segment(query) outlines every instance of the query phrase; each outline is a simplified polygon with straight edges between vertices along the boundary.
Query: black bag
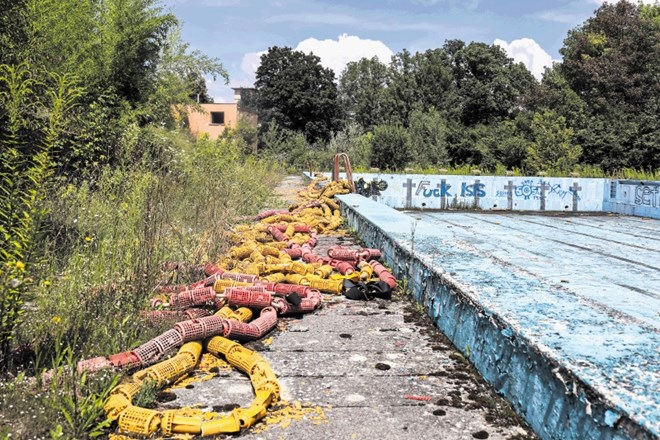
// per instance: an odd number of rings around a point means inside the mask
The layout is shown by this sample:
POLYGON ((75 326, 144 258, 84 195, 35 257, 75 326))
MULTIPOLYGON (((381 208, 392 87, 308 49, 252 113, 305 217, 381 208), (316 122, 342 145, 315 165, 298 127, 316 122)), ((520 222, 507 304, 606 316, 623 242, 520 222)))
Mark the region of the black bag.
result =
POLYGON ((345 297, 354 300, 370 300, 377 298, 391 300, 392 293, 392 289, 388 284, 383 281, 363 282, 359 282, 355 283, 350 280, 346 279, 343 283, 345 297))

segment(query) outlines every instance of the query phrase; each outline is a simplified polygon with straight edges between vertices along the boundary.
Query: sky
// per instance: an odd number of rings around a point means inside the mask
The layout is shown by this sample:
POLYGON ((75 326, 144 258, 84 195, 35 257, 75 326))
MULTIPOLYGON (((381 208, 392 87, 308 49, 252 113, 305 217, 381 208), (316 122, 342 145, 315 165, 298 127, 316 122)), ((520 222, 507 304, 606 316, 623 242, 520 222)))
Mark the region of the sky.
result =
MULTIPOLYGON (((583 23, 602 4, 604 0, 336 0, 332 1, 310 0, 163 0, 163 5, 182 21, 182 37, 190 46, 220 60, 231 78, 227 86, 222 79, 207 82, 210 95, 218 102, 233 102, 233 93, 230 87, 252 86, 260 55, 273 46, 289 47, 318 55, 323 65, 332 68, 338 78, 348 62, 375 56, 387 64, 392 54, 407 49, 413 53, 441 47, 447 39, 458 39, 468 42, 474 41, 500 45, 517 62, 523 62, 538 79, 544 68, 560 58, 560 50, 568 31, 583 23)), ((650 4, 656 0, 642 0, 650 4)))

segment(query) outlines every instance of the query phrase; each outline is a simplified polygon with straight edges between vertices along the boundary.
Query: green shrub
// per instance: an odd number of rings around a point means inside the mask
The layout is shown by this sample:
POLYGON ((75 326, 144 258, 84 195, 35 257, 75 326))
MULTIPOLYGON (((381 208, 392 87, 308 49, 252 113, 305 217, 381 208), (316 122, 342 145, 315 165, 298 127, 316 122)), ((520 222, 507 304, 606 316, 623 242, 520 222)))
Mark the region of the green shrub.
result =
POLYGON ((578 162, 582 154, 582 148, 574 143, 574 130, 567 126, 565 118, 550 111, 534 114, 531 126, 533 140, 528 149, 527 168, 533 172, 538 171, 545 171, 551 169, 557 169, 568 174, 578 162))
POLYGON ((411 158, 410 155, 410 137, 407 130, 402 125, 379 125, 374 128, 371 150, 371 166, 382 169, 401 170, 411 158))
POLYGON ((363 133, 357 123, 351 123, 341 131, 335 134, 329 143, 327 149, 331 155, 339 153, 347 153, 349 157, 354 170, 363 169, 368 169, 371 158, 371 144, 373 136, 372 132, 363 133))

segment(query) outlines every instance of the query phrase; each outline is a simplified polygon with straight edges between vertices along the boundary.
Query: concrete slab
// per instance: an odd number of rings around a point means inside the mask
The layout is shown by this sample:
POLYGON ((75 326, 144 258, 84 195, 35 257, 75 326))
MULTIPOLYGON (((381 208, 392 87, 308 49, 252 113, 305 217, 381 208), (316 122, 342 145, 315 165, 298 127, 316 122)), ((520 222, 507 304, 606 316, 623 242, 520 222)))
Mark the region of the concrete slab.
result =
POLYGON ((345 439, 354 440, 376 439, 399 440, 403 439, 418 440, 443 440, 490 439, 497 440, 526 438, 528 432, 522 428, 485 428, 483 418, 459 409, 431 404, 402 406, 388 406, 334 407, 325 411, 326 420, 321 422, 306 420, 296 421, 285 427, 281 425, 269 426, 267 430, 255 434, 251 432, 240 438, 261 439, 345 439))
MULTIPOLYGON (((392 301, 379 300, 368 302, 345 300, 341 297, 328 296, 326 306, 316 314, 305 315, 302 319, 284 318, 278 329, 267 336, 268 342, 263 340, 247 343, 246 347, 256 350, 269 362, 278 377, 282 390, 281 397, 284 402, 271 409, 265 420, 240 434, 240 438, 255 439, 305 438, 310 439, 439 439, 453 440, 477 438, 522 440, 536 438, 532 431, 515 413, 507 402, 496 394, 438 330, 433 325, 430 319, 417 311, 409 298, 396 298, 392 301), (295 405, 302 409, 289 411, 295 405)), ((210 380, 192 384, 187 388, 173 390, 176 399, 160 405, 169 409, 200 403, 209 410, 226 412, 237 406, 248 406, 254 396, 248 377, 232 370, 210 380)))
MULTIPOLYGON (((613 313, 625 314, 626 318, 660 328, 660 241, 644 240, 626 235, 626 230, 602 232, 586 226, 570 223, 570 219, 540 216, 484 215, 464 213, 422 214, 414 213, 414 217, 446 229, 445 236, 458 245, 472 248, 476 252, 482 253, 484 258, 496 259, 520 270, 528 272, 547 282, 558 285, 584 299, 588 299, 611 309, 613 313)), ((660 221, 658 225, 658 233, 660 237, 660 221)), ((631 233, 636 229, 630 226, 631 233)))
MULTIPOLYGON (((324 295, 324 307, 314 313, 300 317, 280 318, 277 328, 260 340, 244 344, 259 353, 271 364, 281 386, 281 401, 270 408, 266 417, 254 426, 236 435, 220 436, 216 438, 277 439, 445 439, 491 439, 532 440, 537 438, 511 406, 492 389, 410 298, 396 295, 392 301, 378 300, 368 302, 347 300, 342 296, 324 295)), ((214 378, 193 383, 160 396, 162 408, 178 408, 200 404, 205 410, 226 413, 237 406, 247 407, 255 396, 248 377, 234 370, 219 369, 214 378)), ((323 255, 332 245, 357 246, 351 237, 321 235, 314 251, 323 255)), ((284 186, 292 196, 300 185, 289 178, 284 186)))
POLYGON ((413 212, 407 215, 357 195, 341 196, 343 212, 367 245, 380 247, 398 277, 407 277, 409 287, 437 324, 499 391, 508 397, 542 438, 658 438, 660 429, 660 222, 622 217, 569 217, 499 214, 480 214, 475 211, 430 213, 413 212))

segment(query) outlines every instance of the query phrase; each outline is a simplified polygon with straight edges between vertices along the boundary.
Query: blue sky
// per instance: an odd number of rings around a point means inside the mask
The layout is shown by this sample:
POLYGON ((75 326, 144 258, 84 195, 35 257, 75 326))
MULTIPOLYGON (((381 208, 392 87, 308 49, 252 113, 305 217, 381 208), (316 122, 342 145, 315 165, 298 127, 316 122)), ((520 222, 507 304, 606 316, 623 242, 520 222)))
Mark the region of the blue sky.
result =
MULTIPOLYGON (((449 38, 499 44, 517 61, 523 61, 537 77, 545 65, 560 57, 559 50, 568 31, 586 20, 603 0, 360 0, 311 1, 305 0, 164 0, 164 5, 183 21, 183 38, 194 48, 219 59, 230 74, 230 85, 251 85, 259 62, 259 54, 272 46, 287 46, 319 55, 324 65, 333 69, 338 77, 347 62, 375 55, 387 63, 390 55, 405 48, 413 52, 439 47, 449 38)), ((219 102, 232 101, 231 89, 219 81, 208 84, 211 95, 219 102)))

